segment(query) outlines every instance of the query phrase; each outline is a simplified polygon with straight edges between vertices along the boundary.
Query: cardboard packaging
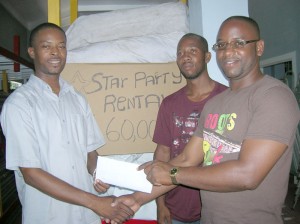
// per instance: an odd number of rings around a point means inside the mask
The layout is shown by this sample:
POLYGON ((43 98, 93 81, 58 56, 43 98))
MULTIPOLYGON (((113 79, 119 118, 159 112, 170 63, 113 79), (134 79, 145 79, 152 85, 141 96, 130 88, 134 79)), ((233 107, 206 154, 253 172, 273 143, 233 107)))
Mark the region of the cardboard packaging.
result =
POLYGON ((95 117, 106 140, 106 145, 97 150, 100 155, 126 154, 139 153, 154 152, 156 145, 152 140, 158 109, 164 97, 178 90, 186 84, 185 80, 181 75, 179 70, 175 62, 165 63, 103 64, 67 64, 62 74, 63 78, 68 81, 87 98, 95 117))

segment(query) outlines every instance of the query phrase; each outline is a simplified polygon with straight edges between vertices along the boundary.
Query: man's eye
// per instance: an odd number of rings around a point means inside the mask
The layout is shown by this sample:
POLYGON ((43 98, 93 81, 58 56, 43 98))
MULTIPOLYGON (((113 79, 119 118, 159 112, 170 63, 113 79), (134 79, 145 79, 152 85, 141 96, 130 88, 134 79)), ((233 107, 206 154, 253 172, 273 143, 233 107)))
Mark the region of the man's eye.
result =
POLYGON ((182 52, 177 52, 177 57, 181 57, 182 56, 182 52))
POLYGON ((50 47, 49 45, 42 45, 42 48, 47 49, 51 48, 50 47))
POLYGON ((198 51, 195 49, 191 49, 191 53, 194 54, 198 51))
POLYGON ((222 49, 226 47, 226 43, 224 42, 220 42, 218 43, 217 44, 217 48, 222 49))
POLYGON ((238 40, 234 42, 234 46, 238 48, 244 47, 245 44, 244 41, 238 40))

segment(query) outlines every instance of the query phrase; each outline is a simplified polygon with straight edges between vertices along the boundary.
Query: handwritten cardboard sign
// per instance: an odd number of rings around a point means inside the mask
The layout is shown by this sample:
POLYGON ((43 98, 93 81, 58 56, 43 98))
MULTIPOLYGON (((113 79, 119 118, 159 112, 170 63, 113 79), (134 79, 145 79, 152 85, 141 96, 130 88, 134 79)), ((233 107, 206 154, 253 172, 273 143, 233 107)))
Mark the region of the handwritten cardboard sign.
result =
POLYGON ((106 139, 106 145, 102 147, 98 151, 100 155, 125 154, 153 152, 156 147, 152 140, 158 109, 164 97, 176 91, 185 85, 186 81, 181 75, 176 63, 170 63, 113 64, 67 64, 62 74, 63 78, 68 81, 87 98, 100 128, 106 139))

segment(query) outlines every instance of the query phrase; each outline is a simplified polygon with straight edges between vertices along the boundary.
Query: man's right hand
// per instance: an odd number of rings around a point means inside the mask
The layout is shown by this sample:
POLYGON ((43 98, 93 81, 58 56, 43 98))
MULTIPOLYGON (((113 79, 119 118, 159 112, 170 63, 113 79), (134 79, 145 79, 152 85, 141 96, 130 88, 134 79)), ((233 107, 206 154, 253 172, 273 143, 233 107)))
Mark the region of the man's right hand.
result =
POLYGON ((158 204, 157 207, 157 218, 158 224, 171 224, 172 222, 170 210, 164 205, 166 204, 158 204))
POLYGON ((138 210, 141 206, 140 202, 139 202, 135 196, 135 194, 130 194, 121 196, 115 198, 113 204, 112 202, 112 207, 114 207, 121 203, 129 207, 131 207, 129 208, 135 212, 138 211, 138 210))
POLYGON ((114 197, 110 196, 108 197, 98 197, 98 199, 94 201, 94 205, 92 206, 92 210, 100 216, 104 218, 106 220, 113 220, 112 224, 119 224, 133 217, 134 213, 134 211, 128 206, 121 202, 121 201, 115 204, 115 206, 111 206, 114 201, 114 197))

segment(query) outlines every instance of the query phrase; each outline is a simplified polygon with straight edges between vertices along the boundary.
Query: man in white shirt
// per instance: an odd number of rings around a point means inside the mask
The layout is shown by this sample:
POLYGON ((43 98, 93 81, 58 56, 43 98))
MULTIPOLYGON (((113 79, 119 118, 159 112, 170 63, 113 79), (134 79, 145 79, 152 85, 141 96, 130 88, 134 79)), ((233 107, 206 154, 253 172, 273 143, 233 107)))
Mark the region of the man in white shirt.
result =
POLYGON ((108 197, 97 197, 92 182, 92 174, 96 167, 97 157, 96 149, 102 146, 105 142, 86 99, 69 84, 59 76, 65 65, 67 53, 66 48, 66 37, 64 31, 57 25, 50 23, 45 23, 38 26, 31 32, 28 52, 35 65, 35 74, 31 76, 28 82, 13 92, 8 98, 4 104, 1 116, 1 124, 6 140, 6 169, 14 170, 19 197, 22 205, 22 224, 100 224, 100 217, 108 218, 120 223, 133 215, 133 211, 123 204, 113 207, 109 206, 114 198, 108 197))

